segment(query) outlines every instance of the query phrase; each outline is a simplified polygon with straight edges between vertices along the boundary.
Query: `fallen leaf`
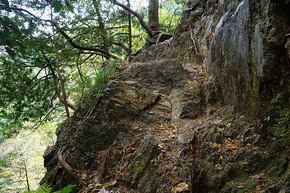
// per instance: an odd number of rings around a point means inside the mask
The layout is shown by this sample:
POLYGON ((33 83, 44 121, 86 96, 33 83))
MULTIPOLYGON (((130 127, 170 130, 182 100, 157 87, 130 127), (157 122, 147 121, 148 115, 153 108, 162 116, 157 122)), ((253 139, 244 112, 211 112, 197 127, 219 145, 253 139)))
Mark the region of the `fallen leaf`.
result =
POLYGON ((251 179, 263 179, 264 178, 264 174, 262 171, 261 173, 250 176, 251 179))
POLYGON ((218 127, 217 130, 218 132, 222 132, 226 129, 222 127, 220 127, 222 128, 218 127))
POLYGON ((233 124, 231 123, 229 123, 225 126, 229 127, 233 124))
POLYGON ((256 188, 255 193, 260 193, 262 189, 262 185, 258 185, 256 188))
POLYGON ((193 153, 194 151, 194 149, 193 144, 190 144, 190 148, 193 153))
POLYGON ((225 150, 227 151, 234 150, 238 147, 239 143, 240 142, 235 142, 237 143, 227 146, 227 148, 225 150))
POLYGON ((217 148, 221 148, 221 144, 213 143, 213 147, 217 148))
POLYGON ((102 188, 104 186, 101 184, 97 184, 94 186, 98 189, 102 188))
POLYGON ((190 186, 186 183, 181 183, 176 186, 172 188, 172 192, 174 193, 187 191, 190 190, 190 186))

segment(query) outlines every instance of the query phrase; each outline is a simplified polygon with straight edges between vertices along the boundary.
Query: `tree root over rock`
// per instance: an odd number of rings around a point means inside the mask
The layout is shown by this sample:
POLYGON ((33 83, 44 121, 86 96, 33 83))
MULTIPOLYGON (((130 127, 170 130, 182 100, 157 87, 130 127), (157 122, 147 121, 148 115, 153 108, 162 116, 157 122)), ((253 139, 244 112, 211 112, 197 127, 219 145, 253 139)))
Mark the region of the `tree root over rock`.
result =
POLYGON ((60 170, 63 169, 69 173, 69 175, 70 175, 77 181, 79 186, 82 187, 86 186, 85 185, 83 181, 82 181, 80 177, 81 175, 81 171, 74 169, 66 162, 64 157, 62 153, 63 151, 63 149, 60 149, 57 154, 58 158, 58 168, 54 177, 52 181, 54 182, 60 170))

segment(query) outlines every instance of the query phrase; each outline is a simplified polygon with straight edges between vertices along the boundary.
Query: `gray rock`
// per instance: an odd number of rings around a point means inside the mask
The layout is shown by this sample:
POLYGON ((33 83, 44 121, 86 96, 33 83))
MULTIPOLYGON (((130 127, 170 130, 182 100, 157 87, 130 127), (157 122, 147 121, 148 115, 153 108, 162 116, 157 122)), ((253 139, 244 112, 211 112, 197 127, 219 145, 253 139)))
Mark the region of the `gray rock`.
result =
POLYGON ((190 12, 190 16, 193 17, 200 16, 202 14, 203 10, 204 9, 200 8, 196 10, 190 12))
MULTIPOLYGON (((158 143, 152 134, 148 134, 141 142, 141 143, 138 148, 137 147, 136 153, 133 159, 130 163, 129 170, 130 174, 129 174, 128 178, 131 179, 132 184, 136 184, 139 179, 143 176, 145 171, 148 167, 150 165, 150 161, 156 156, 157 156, 159 152, 158 149, 158 143)), ((150 174, 146 174, 149 175, 153 176, 155 174, 150 174)))
POLYGON ((183 90, 179 89, 174 90, 170 95, 172 108, 172 119, 174 120, 188 118, 195 118, 201 114, 202 110, 201 108, 202 106, 201 90, 198 83, 197 82, 194 82, 187 84, 183 90))
POLYGON ((207 66, 208 72, 215 75, 215 77, 220 85, 221 90, 224 101, 229 104, 238 105, 240 100, 241 90, 245 89, 246 83, 250 81, 248 66, 249 60, 249 51, 250 47, 249 42, 248 23, 249 13, 249 5, 248 0, 244 0, 233 13, 228 11, 221 19, 215 30, 215 34, 213 40, 211 44, 207 66))
POLYGON ((158 187, 159 187, 158 178, 159 176, 156 175, 156 172, 158 167, 158 163, 154 162, 155 163, 150 164, 146 170, 145 171, 141 178, 140 178, 138 182, 137 187, 140 193, 155 193, 158 187))
POLYGON ((276 184, 274 184, 266 188, 263 192, 266 193, 278 193, 279 191, 279 186, 276 184))
POLYGON ((127 71, 129 72, 124 73, 121 79, 124 80, 131 80, 138 81, 143 87, 154 91, 160 93, 170 93, 171 90, 177 87, 182 88, 189 79, 188 77, 188 73, 183 67, 180 61, 176 59, 166 59, 168 60, 157 61, 146 63, 136 63, 127 71))
POLYGON ((183 145, 187 145, 191 143, 192 141, 193 143, 194 137, 194 130, 190 130, 192 131, 189 131, 183 134, 179 135, 177 139, 178 143, 182 144, 183 145))

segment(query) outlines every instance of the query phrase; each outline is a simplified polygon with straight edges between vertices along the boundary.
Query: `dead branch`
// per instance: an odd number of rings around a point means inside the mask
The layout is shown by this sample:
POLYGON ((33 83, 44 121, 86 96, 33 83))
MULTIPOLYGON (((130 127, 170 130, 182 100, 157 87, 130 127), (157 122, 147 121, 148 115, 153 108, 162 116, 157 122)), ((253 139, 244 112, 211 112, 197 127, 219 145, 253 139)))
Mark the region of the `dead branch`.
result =
POLYGON ((192 28, 190 26, 190 33, 194 48, 194 51, 196 55, 199 54, 198 48, 193 34, 192 28))
POLYGON ((108 161, 110 152, 112 149, 114 145, 115 147, 116 143, 116 139, 110 146, 101 152, 101 163, 97 172, 98 173, 98 177, 97 181, 99 182, 101 180, 105 173, 107 161, 108 161))
POLYGON ((191 38, 193 43, 194 48, 194 52, 196 56, 196 59, 198 64, 202 64, 204 59, 204 56, 201 54, 195 39, 194 36, 193 31, 191 27, 191 25, 189 26, 191 38))

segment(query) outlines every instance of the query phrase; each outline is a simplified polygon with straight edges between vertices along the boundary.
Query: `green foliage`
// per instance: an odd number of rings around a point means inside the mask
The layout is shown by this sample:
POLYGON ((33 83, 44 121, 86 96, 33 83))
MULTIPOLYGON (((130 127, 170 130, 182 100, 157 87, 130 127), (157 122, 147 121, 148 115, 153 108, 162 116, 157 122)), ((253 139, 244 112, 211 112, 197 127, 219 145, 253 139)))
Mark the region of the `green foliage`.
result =
POLYGON ((56 192, 57 193, 69 193, 73 191, 74 187, 76 187, 76 185, 69 185, 67 186, 61 190, 56 192))
POLYGON ((38 190, 26 191, 23 193, 50 193, 52 189, 52 188, 49 184, 45 183, 43 184, 38 188, 36 189, 38 190))
POLYGON ((104 84, 108 82, 111 78, 113 78, 114 75, 116 71, 116 65, 115 63, 110 67, 106 67, 102 68, 96 73, 95 78, 95 86, 96 84, 98 88, 103 88, 104 84))
MULTIPOLYGON (((52 188, 49 184, 45 183, 43 184, 36 190, 28 191, 23 192, 25 193, 50 193, 52 189, 52 188)), ((61 190, 54 193, 68 193, 72 192, 74 187, 76 187, 76 185, 69 185, 67 186, 61 190)))
MULTIPOLYGON (((0 0, 0 99, 0 141, 11 136, 29 123, 34 122, 44 123, 52 118, 56 109, 63 111, 63 104, 59 102, 56 90, 61 88, 56 66, 57 59, 52 36, 55 36, 61 75, 64 80, 68 99, 72 104, 77 105, 80 99, 89 89, 92 85, 106 82, 111 73, 99 66, 115 59, 123 59, 130 53, 140 49, 144 44, 148 36, 136 18, 132 15, 132 47, 129 51, 129 27, 128 13, 122 9, 113 5, 112 0, 102 0, 96 1, 90 0, 82 1, 72 0, 68 1, 54 0, 50 2, 43 0, 30 0, 16 1, 0 0), (53 22, 56 26, 52 26, 50 14, 52 14, 53 22), (59 29, 63 29, 63 33, 59 33, 59 29), (53 12, 49 13, 51 8, 53 12)), ((179 20, 179 16, 185 1, 181 0, 160 1, 160 23, 162 32, 172 33, 179 20)), ((141 7, 137 10, 146 22, 147 18, 147 7, 141 7)))
POLYGON ((43 165, 43 153, 47 145, 53 145, 56 140, 55 130, 57 126, 57 122, 50 122, 41 126, 41 128, 35 131, 27 130, 22 131, 16 136, 3 142, 0 146, 0 188, 1 186, 0 192, 19 192, 25 188, 26 180, 24 163, 26 166, 26 170, 28 174, 29 178, 29 182, 31 189, 36 189, 39 185, 39 181, 43 176, 45 172, 43 165))
POLYGON ((261 128, 262 128, 269 133, 267 134, 273 136, 273 141, 270 147, 269 146, 270 150, 272 156, 275 157, 278 153, 282 151, 286 148, 290 146, 290 112, 288 106, 287 108, 287 104, 283 104, 283 106, 277 105, 275 105, 271 106, 271 114, 265 116, 262 120, 261 128))
POLYGON ((56 13, 60 12, 63 7, 62 3, 60 2, 62 1, 53 1, 51 5, 54 9, 55 14, 56 13))
POLYGON ((182 8, 185 6, 186 2, 185 0, 172 0, 168 1, 164 1, 160 3, 159 13, 160 31, 167 33, 173 34, 175 29, 179 23, 181 18, 180 15, 181 17, 182 8))
POLYGON ((4 8, 9 7, 9 4, 8 0, 0 0, 0 8, 4 8))
POLYGON ((277 138, 279 142, 282 147, 289 146, 290 144, 290 112, 287 110, 285 110, 280 113, 280 117, 275 120, 274 130, 274 134, 277 138))

